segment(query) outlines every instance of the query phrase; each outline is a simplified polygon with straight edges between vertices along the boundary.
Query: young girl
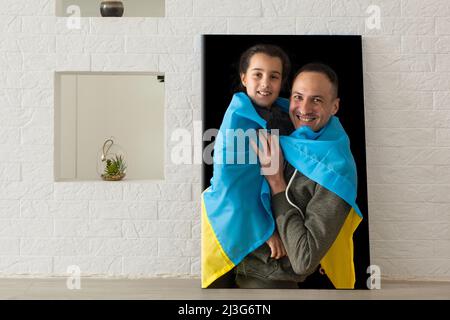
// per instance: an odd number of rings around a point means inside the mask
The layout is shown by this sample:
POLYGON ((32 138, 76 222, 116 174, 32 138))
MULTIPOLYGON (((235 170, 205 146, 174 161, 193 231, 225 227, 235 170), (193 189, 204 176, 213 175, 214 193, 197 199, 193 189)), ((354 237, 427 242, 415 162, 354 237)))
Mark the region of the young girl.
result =
MULTIPOLYGON (((203 193, 202 210, 202 287, 207 287, 242 261, 247 255, 266 242, 271 251, 271 258, 279 259, 285 256, 286 252, 276 230, 270 207, 270 190, 265 179, 260 173, 260 167, 256 164, 224 163, 220 156, 232 154, 243 153, 228 146, 233 145, 235 136, 230 140, 228 130, 245 130, 278 129, 280 134, 287 135, 294 129, 287 112, 289 101, 278 97, 289 73, 290 65, 289 59, 282 49, 273 45, 259 44, 248 49, 240 56, 239 71, 242 92, 234 94, 223 120, 220 130, 224 138, 216 140, 214 151, 214 172, 210 187, 203 193)), ((245 154, 250 152, 247 143, 245 154)))

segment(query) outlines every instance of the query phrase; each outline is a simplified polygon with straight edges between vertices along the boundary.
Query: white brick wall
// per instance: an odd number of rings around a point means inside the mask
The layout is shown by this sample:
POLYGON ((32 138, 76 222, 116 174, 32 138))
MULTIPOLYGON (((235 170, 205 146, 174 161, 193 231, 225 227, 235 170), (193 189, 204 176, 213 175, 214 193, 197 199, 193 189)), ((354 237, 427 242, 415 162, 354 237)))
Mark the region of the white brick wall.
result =
POLYGON ((149 277, 159 275, 198 276, 200 272, 200 165, 173 165, 169 160, 171 144, 167 141, 165 181, 125 181, 117 183, 53 182, 53 72, 58 71, 160 71, 166 73, 166 137, 178 126, 193 131, 193 120, 200 120, 200 34, 363 34, 363 38, 371 257, 373 263, 380 265, 384 277, 450 279, 450 0, 436 0, 166 0, 166 18, 82 18, 79 31, 66 28, 67 18, 54 17, 54 0, 0 0, 0 275, 65 275, 69 265, 79 265, 83 274, 136 277, 149 277), (369 29, 365 22, 369 4, 381 7, 381 29, 369 29))

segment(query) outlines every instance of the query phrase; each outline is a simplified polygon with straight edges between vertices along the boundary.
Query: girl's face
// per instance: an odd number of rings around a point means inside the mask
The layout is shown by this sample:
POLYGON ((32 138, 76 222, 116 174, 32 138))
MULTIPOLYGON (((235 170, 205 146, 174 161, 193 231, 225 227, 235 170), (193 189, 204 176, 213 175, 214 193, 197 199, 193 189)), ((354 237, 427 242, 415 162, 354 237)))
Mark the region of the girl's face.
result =
POLYGON ((251 57, 249 65, 245 73, 241 73, 241 81, 246 90, 248 96, 258 105, 262 107, 270 108, 275 100, 278 98, 281 89, 282 75, 282 62, 280 58, 276 57, 272 57, 263 53, 256 53, 251 57))

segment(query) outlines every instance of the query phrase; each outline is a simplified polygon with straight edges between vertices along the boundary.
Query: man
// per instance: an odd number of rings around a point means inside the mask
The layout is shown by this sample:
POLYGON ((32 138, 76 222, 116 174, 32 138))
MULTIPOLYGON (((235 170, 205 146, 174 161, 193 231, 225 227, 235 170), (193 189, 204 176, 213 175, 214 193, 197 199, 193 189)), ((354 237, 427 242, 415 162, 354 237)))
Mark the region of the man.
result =
MULTIPOLYGON (((261 145, 259 149, 253 144, 254 149, 257 153, 263 168, 271 165, 273 161, 278 161, 280 169, 277 173, 265 175, 272 193, 272 209, 277 229, 288 255, 278 260, 270 257, 270 250, 265 243, 244 258, 236 269, 236 282, 239 288, 298 288, 305 279, 312 274, 319 279, 320 286, 324 288, 343 287, 352 287, 351 280, 342 282, 335 280, 333 286, 321 268, 321 262, 325 263, 335 279, 336 273, 328 259, 330 251, 336 251, 336 241, 351 241, 351 235, 342 236, 342 229, 354 230, 359 222, 357 218, 350 228, 343 228, 352 212, 352 206, 340 196, 323 186, 328 183, 318 184, 322 177, 316 174, 315 161, 311 164, 309 170, 306 163, 312 160, 290 149, 297 149, 298 144, 289 145, 288 137, 281 137, 281 144, 289 162, 299 164, 302 170, 298 170, 286 162, 283 170, 284 158, 276 143, 276 139, 269 137, 261 137, 261 145)), ((334 116, 339 109, 338 82, 336 74, 329 66, 313 63, 301 67, 294 79, 290 100, 289 115, 296 130, 294 134, 300 134, 303 140, 301 146, 306 148, 306 154, 311 151, 315 160, 315 150, 322 147, 316 143, 321 136, 326 135, 332 130, 331 126, 338 128, 338 141, 342 141, 339 136, 347 136, 334 116)), ((354 168, 353 159, 350 154, 346 165, 354 168)), ((343 277, 351 278, 350 274, 343 277)))

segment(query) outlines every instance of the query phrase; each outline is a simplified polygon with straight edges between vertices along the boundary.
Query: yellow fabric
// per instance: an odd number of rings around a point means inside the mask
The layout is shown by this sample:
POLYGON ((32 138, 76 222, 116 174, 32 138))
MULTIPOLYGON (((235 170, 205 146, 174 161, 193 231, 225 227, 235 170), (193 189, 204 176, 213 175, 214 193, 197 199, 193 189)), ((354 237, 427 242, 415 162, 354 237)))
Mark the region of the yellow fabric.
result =
POLYGON ((210 284, 233 268, 234 266, 233 262, 226 255, 217 239, 206 214, 206 210, 202 195, 202 220, 201 224, 202 232, 201 256, 202 266, 202 288, 207 288, 210 284))
POLYGON ((355 272, 353 258, 354 249, 353 244, 353 234, 362 219, 352 207, 336 239, 322 260, 321 265, 327 275, 333 284, 338 289, 353 289, 355 284, 355 272))

